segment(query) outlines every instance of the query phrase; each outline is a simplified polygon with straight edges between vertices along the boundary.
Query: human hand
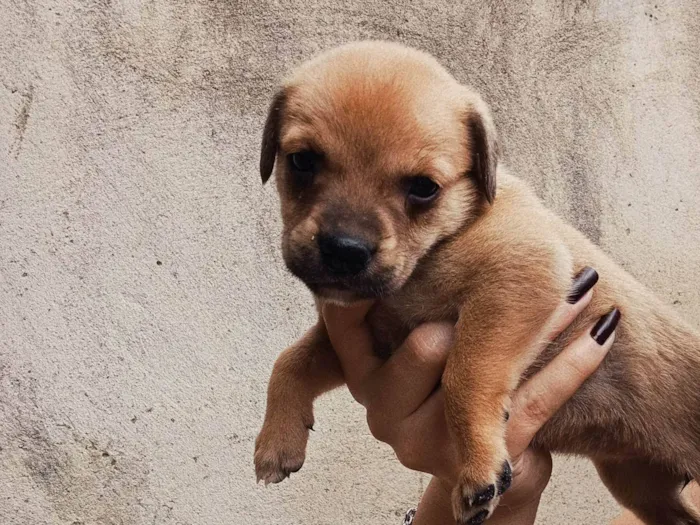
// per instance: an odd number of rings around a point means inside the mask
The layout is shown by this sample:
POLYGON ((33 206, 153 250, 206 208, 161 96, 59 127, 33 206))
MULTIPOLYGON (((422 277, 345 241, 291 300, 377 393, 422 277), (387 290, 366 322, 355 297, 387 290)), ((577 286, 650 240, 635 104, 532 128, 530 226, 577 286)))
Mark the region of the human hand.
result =
MULTIPOLYGON (((570 344, 546 367, 518 389, 513 396, 511 413, 507 428, 506 441, 513 468, 513 482, 510 490, 505 493, 493 515, 488 520, 488 524, 529 525, 534 523, 540 498, 551 476, 552 460, 549 452, 530 448, 529 444, 536 433, 575 392, 603 360, 615 339, 613 332, 601 346, 587 333, 570 344)), ((422 500, 414 521, 414 525, 443 524, 455 523, 450 510, 452 485, 439 478, 433 478, 422 500)), ((549 339, 553 339, 566 328, 591 300, 591 291, 575 306, 563 305, 552 318, 554 322, 549 339)), ((613 312, 605 317, 609 331, 614 329, 619 313, 613 312)), ((642 523, 635 521, 619 521, 626 524, 642 523)), ((631 519, 626 515, 624 520, 631 519)))
MULTIPOLYGON (((432 483, 419 510, 416 523, 453 523, 448 498, 444 510, 429 502, 441 502, 441 495, 457 476, 457 455, 448 433, 444 417, 443 392, 438 386, 452 338, 452 326, 445 324, 428 324, 417 328, 386 363, 373 355, 371 335, 363 318, 372 304, 367 303, 349 308, 326 305, 323 314, 331 340, 343 367, 347 384, 352 394, 367 410, 368 423, 374 436, 392 446, 402 464, 410 468, 433 474, 441 481, 432 483), (438 522, 433 519, 444 511, 444 515, 438 522), (426 504, 432 511, 427 517, 426 504)), ((570 345, 551 364, 520 388, 514 397, 507 437, 513 468, 513 482, 511 490, 501 499, 501 506, 491 520, 496 520, 505 509, 518 510, 537 501, 551 474, 551 457, 527 447, 536 432, 597 367, 612 344, 613 336, 600 346, 587 334, 570 345)), ((564 303, 552 318, 551 329, 542 344, 556 337, 590 302, 592 295, 590 291, 574 304, 564 303)), ((588 289, 596 282, 589 273, 588 282, 584 283, 588 289)))

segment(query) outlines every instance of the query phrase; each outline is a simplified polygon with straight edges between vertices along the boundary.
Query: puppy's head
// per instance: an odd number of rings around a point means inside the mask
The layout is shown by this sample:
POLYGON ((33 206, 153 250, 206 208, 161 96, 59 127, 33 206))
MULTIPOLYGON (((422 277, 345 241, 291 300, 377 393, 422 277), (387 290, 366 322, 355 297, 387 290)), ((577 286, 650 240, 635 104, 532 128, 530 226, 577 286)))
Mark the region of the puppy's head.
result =
POLYGON ((421 258, 442 240, 457 232, 477 216, 495 197, 498 148, 495 131, 487 107, 478 96, 455 81, 431 56, 396 44, 370 42, 339 47, 301 66, 284 84, 271 105, 264 131, 260 164, 263 184, 275 170, 283 217, 283 255, 288 268, 320 297, 342 302, 391 294, 406 283, 421 258))

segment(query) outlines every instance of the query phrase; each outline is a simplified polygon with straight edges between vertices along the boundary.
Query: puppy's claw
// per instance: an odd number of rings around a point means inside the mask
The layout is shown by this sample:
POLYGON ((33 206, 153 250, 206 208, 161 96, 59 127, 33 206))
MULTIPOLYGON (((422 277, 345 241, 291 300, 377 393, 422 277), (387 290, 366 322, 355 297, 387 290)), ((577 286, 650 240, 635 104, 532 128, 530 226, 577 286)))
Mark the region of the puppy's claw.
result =
POLYGON ((470 502, 471 506, 480 506, 485 504, 492 500, 496 493, 495 485, 490 485, 484 490, 478 493, 472 498, 470 502))
POLYGON ((305 451, 308 434, 308 430, 305 425, 292 426, 288 425, 265 425, 257 439, 254 462, 258 481, 263 480, 266 485, 279 483, 302 468, 305 458, 305 451))
POLYGON ((477 525, 486 521, 498 505, 501 496, 510 486, 512 482, 512 470, 508 461, 503 463, 502 472, 491 475, 492 483, 486 483, 473 480, 465 473, 458 484, 453 495, 453 502, 456 521, 461 525, 477 525))
POLYGON ((303 463, 303 459, 298 462, 291 463, 286 460, 278 461, 261 461, 256 464, 256 473, 258 482, 262 480, 266 487, 270 484, 277 484, 290 477, 291 473, 298 472, 302 467, 303 463))

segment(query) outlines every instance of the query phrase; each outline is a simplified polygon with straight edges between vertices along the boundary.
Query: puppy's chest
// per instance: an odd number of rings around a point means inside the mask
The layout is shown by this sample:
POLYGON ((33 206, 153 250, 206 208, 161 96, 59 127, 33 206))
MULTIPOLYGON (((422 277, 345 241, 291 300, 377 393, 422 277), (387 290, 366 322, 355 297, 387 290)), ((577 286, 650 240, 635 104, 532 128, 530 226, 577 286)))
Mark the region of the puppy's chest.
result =
POLYGON ((378 302, 369 314, 368 319, 375 341, 375 351, 379 356, 387 358, 402 344, 410 332, 419 325, 428 322, 442 321, 456 323, 458 315, 458 301, 454 293, 447 292, 438 288, 417 283, 412 283, 390 298, 378 302))

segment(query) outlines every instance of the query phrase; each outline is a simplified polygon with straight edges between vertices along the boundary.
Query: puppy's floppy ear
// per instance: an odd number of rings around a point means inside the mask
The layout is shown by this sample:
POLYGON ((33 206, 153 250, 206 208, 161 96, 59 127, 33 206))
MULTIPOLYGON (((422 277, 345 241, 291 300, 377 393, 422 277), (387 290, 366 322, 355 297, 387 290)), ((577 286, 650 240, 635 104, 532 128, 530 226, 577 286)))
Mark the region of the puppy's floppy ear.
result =
POLYGON ((474 181, 480 192, 489 203, 493 203, 496 193, 496 173, 500 151, 495 127, 488 106, 477 94, 469 93, 466 122, 471 159, 471 167, 469 175, 474 181))
POLYGON ((264 185, 271 176, 274 166, 279 144, 279 138, 282 116, 282 112, 286 101, 287 95, 286 90, 281 90, 276 93, 270 106, 264 128, 262 140, 260 162, 260 171, 262 182, 264 185))

